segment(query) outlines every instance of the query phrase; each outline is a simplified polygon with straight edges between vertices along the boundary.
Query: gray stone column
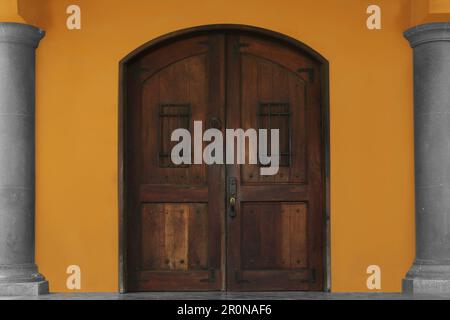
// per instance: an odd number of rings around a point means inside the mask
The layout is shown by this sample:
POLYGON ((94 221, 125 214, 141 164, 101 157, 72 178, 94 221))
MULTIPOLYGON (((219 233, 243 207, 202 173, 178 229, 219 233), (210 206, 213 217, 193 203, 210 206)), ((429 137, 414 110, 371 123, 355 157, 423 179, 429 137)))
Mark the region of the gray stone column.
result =
POLYGON ((40 41, 44 35, 43 31, 29 25, 14 23, 0 23, 0 295, 36 295, 48 292, 48 283, 38 271, 35 261, 35 51, 40 41))
POLYGON ((403 281, 403 288, 405 292, 414 293, 450 293, 450 23, 432 23, 418 26, 406 31, 405 36, 409 41, 414 52, 414 99, 415 159, 415 203, 416 225, 416 260, 403 281))

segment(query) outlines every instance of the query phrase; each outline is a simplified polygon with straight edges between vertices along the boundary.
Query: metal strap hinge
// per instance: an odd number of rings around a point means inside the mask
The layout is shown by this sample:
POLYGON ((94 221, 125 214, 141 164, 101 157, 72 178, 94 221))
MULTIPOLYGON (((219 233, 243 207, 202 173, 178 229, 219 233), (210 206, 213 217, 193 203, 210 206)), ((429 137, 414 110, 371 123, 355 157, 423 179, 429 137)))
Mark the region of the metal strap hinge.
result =
POLYGON ((308 77, 309 82, 312 83, 314 82, 315 76, 314 69, 312 68, 300 68, 296 71, 301 74, 304 73, 306 73, 308 77))
POLYGON ((215 283, 216 279, 216 274, 215 269, 211 268, 210 270, 209 268, 209 277, 205 279, 201 279, 200 282, 202 282, 215 283))

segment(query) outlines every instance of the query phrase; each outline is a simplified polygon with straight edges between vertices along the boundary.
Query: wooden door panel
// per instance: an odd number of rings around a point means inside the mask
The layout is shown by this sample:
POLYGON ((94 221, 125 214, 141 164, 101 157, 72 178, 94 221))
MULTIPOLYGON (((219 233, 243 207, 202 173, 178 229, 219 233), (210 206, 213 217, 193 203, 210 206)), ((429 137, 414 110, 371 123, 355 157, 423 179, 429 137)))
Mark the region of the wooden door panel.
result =
POLYGON ((230 290, 235 290, 240 291, 244 290, 249 291, 261 291, 265 290, 274 291, 303 291, 322 290, 319 288, 313 288, 310 283, 315 281, 315 272, 307 269, 293 271, 277 270, 270 271, 264 270, 245 271, 238 272, 234 280, 234 284, 229 287, 230 290))
POLYGON ((269 185, 265 184, 257 185, 247 185, 241 185, 239 189, 239 195, 240 201, 245 202, 256 202, 264 200, 265 201, 308 201, 310 196, 310 191, 307 185, 295 185, 291 184, 289 185, 277 184, 269 185))
POLYGON ((242 270, 263 270, 286 269, 303 269, 308 267, 307 224, 307 207, 305 203, 242 203, 241 207, 242 223, 241 229, 242 235, 242 249, 245 253, 242 257, 242 270))
POLYGON ((278 129, 280 137, 280 166, 279 173, 274 176, 260 176, 260 165, 244 165, 241 170, 241 180, 243 184, 306 183, 306 128, 305 123, 306 89, 307 85, 301 76, 272 61, 260 58, 250 54, 241 54, 242 99, 241 104, 246 107, 241 113, 241 123, 244 128, 266 129, 278 129))
POLYGON ((147 271, 140 271, 136 274, 136 278, 139 283, 139 289, 133 289, 139 291, 216 291, 220 290, 221 279, 222 275, 220 270, 210 270, 208 271, 192 271, 180 272, 173 271, 169 272, 163 271, 156 271, 151 272, 147 271))
POLYGON ((323 284, 323 176, 322 131, 320 96, 320 65, 308 55, 277 42, 258 37, 231 35, 227 37, 228 84, 227 99, 228 103, 227 122, 229 127, 248 129, 278 129, 280 133, 280 167, 277 175, 265 176, 260 174, 261 165, 228 165, 227 172, 229 179, 235 179, 237 187, 235 211, 227 219, 228 240, 227 283, 230 290, 248 291, 283 290, 323 290, 323 284))
POLYGON ((127 178, 128 182, 127 207, 128 212, 127 231, 128 246, 127 269, 128 288, 132 291, 185 290, 220 290, 222 281, 222 237, 224 206, 224 186, 217 185, 217 181, 224 181, 224 167, 187 164, 175 165, 170 158, 171 149, 177 143, 170 140, 173 130, 181 128, 189 130, 193 137, 193 121, 207 122, 212 117, 223 118, 224 106, 223 82, 224 74, 224 35, 213 34, 192 37, 167 44, 140 56, 129 66, 128 106, 133 109, 127 120, 127 178))
POLYGON ((230 289, 235 290, 248 290, 252 291, 271 290, 317 290, 312 283, 316 282, 316 269, 311 267, 309 259, 311 255, 308 237, 308 209, 306 203, 278 202, 253 202, 249 203, 241 203, 241 254, 240 269, 236 269, 231 280, 230 289))
POLYGON ((172 142, 170 138, 173 131, 179 128, 189 129, 193 134, 192 121, 196 120, 205 122, 208 108, 208 79, 206 54, 202 54, 184 59, 167 66, 144 81, 142 88, 142 102, 143 158, 144 164, 142 172, 141 183, 152 184, 166 184, 203 185, 207 184, 207 169, 205 165, 181 165, 175 166, 171 161, 170 155, 172 148, 178 142, 172 142))
POLYGON ((139 196, 141 202, 167 202, 169 203, 176 202, 180 203, 185 202, 208 202, 210 195, 208 188, 208 186, 190 186, 180 185, 176 186, 163 184, 141 184, 139 190, 139 196))
POLYGON ((197 270, 208 270, 208 232, 207 228, 208 224, 208 217, 207 204, 184 203, 182 204, 149 204, 143 205, 141 222, 142 242, 141 248, 142 252, 141 270, 146 271, 157 271, 174 270, 178 271, 197 270))

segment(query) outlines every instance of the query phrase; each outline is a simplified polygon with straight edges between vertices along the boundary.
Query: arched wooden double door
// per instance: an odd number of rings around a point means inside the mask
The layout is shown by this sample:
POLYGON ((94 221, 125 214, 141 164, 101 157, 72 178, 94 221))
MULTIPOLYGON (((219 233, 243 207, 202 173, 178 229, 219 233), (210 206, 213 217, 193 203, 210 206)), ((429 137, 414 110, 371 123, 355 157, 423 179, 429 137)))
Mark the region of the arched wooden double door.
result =
POLYGON ((127 291, 195 291, 218 290, 249 291, 282 290, 324 290, 325 204, 325 169, 322 91, 323 65, 316 55, 290 41, 259 31, 218 27, 207 30, 197 29, 179 36, 166 37, 133 55, 124 65, 123 81, 124 157, 124 232, 127 291), (280 169, 274 177, 260 175, 261 165, 215 165, 197 164, 176 166, 171 162, 170 153, 175 142, 170 141, 171 132, 178 128, 187 128, 194 137, 193 121, 203 121, 203 130, 213 127, 224 131, 228 128, 280 129, 280 169), (236 200, 234 207, 229 203, 233 196, 236 200))

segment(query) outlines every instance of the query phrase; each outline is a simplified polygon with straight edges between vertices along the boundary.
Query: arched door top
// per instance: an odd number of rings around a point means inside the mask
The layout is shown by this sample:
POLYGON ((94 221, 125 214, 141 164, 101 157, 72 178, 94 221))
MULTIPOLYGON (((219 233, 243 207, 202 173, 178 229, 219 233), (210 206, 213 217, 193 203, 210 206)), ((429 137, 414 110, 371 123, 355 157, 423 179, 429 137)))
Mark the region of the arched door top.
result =
POLYGON ((198 26, 174 31, 156 38, 142 45, 134 50, 122 59, 120 63, 121 65, 126 64, 142 54, 144 54, 149 51, 165 45, 170 42, 179 40, 181 38, 211 32, 236 33, 254 35, 271 39, 292 47, 303 52, 322 65, 328 65, 328 60, 315 50, 304 43, 296 39, 278 32, 258 27, 238 24, 212 24, 208 25, 198 26))

